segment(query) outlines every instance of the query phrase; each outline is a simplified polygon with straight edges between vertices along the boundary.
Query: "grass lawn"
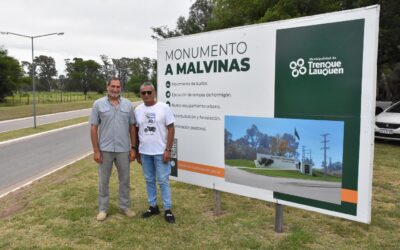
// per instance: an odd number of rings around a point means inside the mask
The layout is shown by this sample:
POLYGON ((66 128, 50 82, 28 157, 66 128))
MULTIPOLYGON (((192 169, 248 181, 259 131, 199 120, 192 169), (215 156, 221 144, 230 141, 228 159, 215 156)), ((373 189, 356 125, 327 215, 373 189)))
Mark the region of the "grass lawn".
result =
POLYGON ((319 181, 324 181, 341 182, 341 178, 336 177, 332 176, 327 176, 326 179, 322 176, 321 175, 313 176, 303 174, 297 171, 285 170, 275 170, 255 169, 242 169, 242 170, 260 175, 268 176, 273 177, 279 177, 286 178, 301 179, 319 181))
POLYGON ((241 159, 228 159, 224 162, 230 166, 247 167, 251 169, 242 168, 242 170, 253 173, 266 176, 275 177, 291 178, 298 179, 325 181, 341 182, 341 178, 333 176, 328 176, 324 178, 320 171, 315 171, 313 176, 303 174, 297 171, 285 170, 274 170, 268 169, 256 168, 254 161, 241 159))
POLYGON ((243 167, 256 168, 254 161, 242 159, 226 159, 225 162, 227 165, 232 166, 238 166, 243 167))
POLYGON ((12 193, 0 200, 0 249, 398 249, 400 230, 400 144, 386 144, 378 143, 376 147, 373 188, 372 221, 370 225, 350 221, 286 206, 284 210, 284 233, 278 234, 274 232, 274 204, 227 193, 221 195, 223 214, 218 217, 213 217, 213 190, 177 182, 172 182, 173 208, 177 221, 174 225, 167 224, 161 215, 147 219, 140 218, 140 214, 147 208, 146 193, 141 168, 135 163, 132 169, 132 187, 133 209, 138 212, 139 216, 129 219, 118 213, 117 200, 117 178, 114 170, 110 185, 111 200, 110 217, 100 224, 95 219, 97 208, 97 167, 90 157, 71 165, 20 190, 12 193))
MULTIPOLYGON (((61 103, 39 104, 36 105, 36 114, 39 115, 50 114, 60 112, 90 108, 92 107, 94 100, 86 100, 88 101, 65 102, 61 103)), ((0 106, 0 121, 19 118, 33 116, 32 105, 20 105, 18 106, 0 106)), ((136 97, 128 98, 132 101, 139 101, 140 99, 136 97)))
POLYGON ((88 121, 88 116, 84 116, 86 117, 81 117, 73 119, 58 122, 41 125, 40 125, 35 128, 27 128, 0 133, 0 142, 9 140, 21 137, 39 133, 64 127, 88 121))

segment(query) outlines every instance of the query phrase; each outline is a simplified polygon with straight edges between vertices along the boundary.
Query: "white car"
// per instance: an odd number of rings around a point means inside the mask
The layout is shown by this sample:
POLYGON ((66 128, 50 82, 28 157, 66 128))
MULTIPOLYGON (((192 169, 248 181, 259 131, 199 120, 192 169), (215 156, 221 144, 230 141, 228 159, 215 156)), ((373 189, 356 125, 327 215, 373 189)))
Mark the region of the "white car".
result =
POLYGON ((381 113, 376 116, 375 127, 375 138, 390 140, 395 140, 400 141, 400 102, 397 102, 386 109, 381 113))

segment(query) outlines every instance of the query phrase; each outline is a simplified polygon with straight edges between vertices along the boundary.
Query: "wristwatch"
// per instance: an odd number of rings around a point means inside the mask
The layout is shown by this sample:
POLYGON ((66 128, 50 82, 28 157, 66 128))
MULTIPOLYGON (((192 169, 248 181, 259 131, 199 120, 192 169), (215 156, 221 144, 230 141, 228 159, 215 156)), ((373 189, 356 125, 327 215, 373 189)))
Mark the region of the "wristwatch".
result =
POLYGON ((136 151, 138 150, 137 146, 131 146, 131 150, 132 149, 136 151))

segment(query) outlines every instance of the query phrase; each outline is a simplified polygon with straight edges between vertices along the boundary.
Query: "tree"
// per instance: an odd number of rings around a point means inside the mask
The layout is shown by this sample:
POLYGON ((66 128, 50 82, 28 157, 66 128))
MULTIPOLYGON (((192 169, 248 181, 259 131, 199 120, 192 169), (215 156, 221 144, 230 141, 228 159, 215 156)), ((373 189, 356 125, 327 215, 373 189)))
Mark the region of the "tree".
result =
POLYGON ((116 74, 115 67, 112 62, 112 60, 110 63, 110 60, 108 56, 104 55, 100 55, 101 61, 102 59, 103 64, 101 68, 101 71, 105 79, 110 79, 110 78, 115 76, 116 74))
POLYGON ((256 150, 257 150, 258 146, 260 142, 261 137, 262 139, 262 134, 259 130, 257 126, 253 124, 251 127, 252 128, 247 129, 246 132, 245 138, 248 142, 251 147, 256 150))
POLYGON ((150 80, 155 86, 157 82, 157 61, 156 59, 152 59, 151 62, 151 67, 150 80))
POLYGON ((131 73, 130 79, 128 83, 128 88, 129 90, 135 92, 133 93, 139 94, 140 89, 140 85, 145 82, 152 80, 151 76, 150 78, 150 72, 154 72, 154 68, 155 60, 151 60, 150 58, 144 57, 142 58, 134 58, 131 62, 129 66, 131 73))
POLYGON ((379 4, 381 8, 380 17, 379 43, 378 54, 378 78, 377 95, 378 99, 394 101, 400 99, 400 80, 393 81, 396 77, 395 67, 400 61, 400 1, 396 0, 333 0, 329 1, 325 0, 304 0, 300 1, 286 0, 234 0, 197 0, 190 8, 188 20, 181 16, 177 20, 177 25, 176 29, 172 30, 165 26, 152 28, 154 33, 153 38, 158 39, 198 33, 205 31, 209 31, 246 25, 287 19, 330 12, 363 7, 376 4, 379 4))
POLYGON ((224 133, 224 141, 225 145, 231 143, 232 143, 233 139, 232 141, 232 133, 230 132, 225 128, 224 133))
POLYGON ((152 29, 155 34, 151 37, 155 39, 165 38, 198 33, 205 31, 208 24, 208 20, 210 19, 213 7, 213 2, 209 0, 196 0, 190 8, 189 15, 187 19, 181 15, 177 21, 177 27, 174 31, 165 26, 157 27, 153 27, 152 29))
POLYGON ((299 155, 297 151, 299 144, 294 135, 286 133, 284 133, 281 139, 287 142, 285 151, 284 153, 286 157, 293 158, 297 158, 299 155))
POLYGON ((322 0, 307 1, 279 0, 254 0, 250 1, 244 0, 214 0, 213 10, 207 26, 205 30, 214 30, 251 24, 281 20, 298 17, 362 7, 377 4, 381 6, 380 21, 378 59, 378 83, 377 94, 379 99, 394 100, 400 99, 400 81, 389 81, 388 78, 394 78, 396 64, 400 62, 400 1, 396 0, 334 0, 330 1, 322 0))
POLYGON ((278 1, 269 0, 254 0, 250 1, 246 0, 215 0, 211 17, 208 23, 207 30, 214 30, 227 28, 251 24, 258 22, 264 15, 266 11, 270 8, 274 6, 278 1))
POLYGON ((119 59, 112 59, 113 64, 115 69, 116 75, 119 78, 122 85, 122 89, 125 89, 127 83, 129 79, 129 77, 131 73, 130 65, 133 60, 134 59, 123 57, 119 59))
POLYGON ((9 95, 12 95, 13 93, 16 89, 17 84, 19 80, 22 75, 22 71, 18 61, 15 58, 8 56, 8 52, 0 47, 0 102, 4 102, 4 98, 9 95))
POLYGON ((46 90, 51 91, 55 87, 55 79, 53 78, 57 76, 57 72, 54 58, 43 55, 38 56, 40 57, 35 57, 34 61, 35 69, 37 74, 38 82, 38 90, 46 90))
POLYGON ((71 90, 71 88, 76 90, 77 84, 83 92, 86 97, 88 91, 93 90, 93 91, 102 92, 105 87, 105 80, 101 72, 101 65, 96 62, 92 60, 84 60, 81 58, 74 58, 72 63, 68 58, 66 61, 66 69, 68 81, 68 85, 67 89, 71 90))

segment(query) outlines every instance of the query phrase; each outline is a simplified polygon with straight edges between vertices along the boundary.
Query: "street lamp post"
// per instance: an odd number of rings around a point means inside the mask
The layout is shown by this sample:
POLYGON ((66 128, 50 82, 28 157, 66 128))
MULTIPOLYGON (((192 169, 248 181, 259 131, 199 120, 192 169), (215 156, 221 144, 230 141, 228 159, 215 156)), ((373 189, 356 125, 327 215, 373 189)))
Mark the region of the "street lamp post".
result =
POLYGON ((51 33, 42 35, 32 36, 24 35, 11 32, 0 32, 1 34, 8 35, 12 35, 29 38, 31 39, 31 43, 32 61, 32 66, 31 64, 32 72, 32 92, 33 102, 32 100, 33 108, 33 112, 34 128, 36 128, 36 99, 35 94, 36 96, 35 85, 35 81, 34 76, 35 72, 34 57, 34 39, 36 38, 54 35, 64 35, 64 32, 56 33, 51 33))

